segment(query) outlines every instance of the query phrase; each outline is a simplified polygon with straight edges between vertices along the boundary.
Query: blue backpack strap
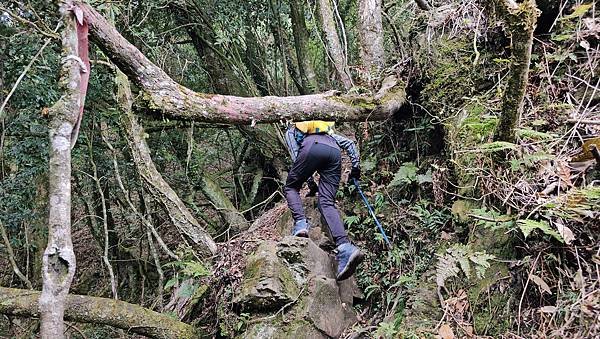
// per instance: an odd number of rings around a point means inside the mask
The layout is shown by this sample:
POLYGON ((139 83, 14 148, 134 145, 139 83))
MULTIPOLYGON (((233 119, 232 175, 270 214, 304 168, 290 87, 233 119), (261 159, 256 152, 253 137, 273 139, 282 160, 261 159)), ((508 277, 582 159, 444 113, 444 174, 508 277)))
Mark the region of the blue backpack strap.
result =
POLYGON ((306 135, 301 131, 296 128, 294 128, 294 136, 296 141, 300 144, 301 144, 304 139, 306 135))

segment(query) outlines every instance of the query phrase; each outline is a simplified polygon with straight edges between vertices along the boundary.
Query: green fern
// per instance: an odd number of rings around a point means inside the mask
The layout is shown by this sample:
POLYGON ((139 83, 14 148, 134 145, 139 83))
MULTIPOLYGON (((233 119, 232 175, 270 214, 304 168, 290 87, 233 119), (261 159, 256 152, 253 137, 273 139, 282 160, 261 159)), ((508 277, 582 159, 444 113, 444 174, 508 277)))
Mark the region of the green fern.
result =
POLYGON ((461 270, 469 280, 472 275, 471 273, 474 269, 478 279, 482 279, 484 276, 487 269, 491 266, 490 261, 496 257, 483 251, 474 252, 469 245, 455 244, 455 245, 447 249, 444 255, 440 257, 436 269, 436 282, 438 286, 444 286, 447 279, 458 276, 461 270))
POLYGON ((478 150, 485 153, 490 153, 505 150, 516 150, 518 146, 515 144, 509 142, 499 141, 495 141, 488 143, 482 144, 477 147, 477 151, 478 150))
POLYGON ((531 129, 517 129, 517 134, 520 138, 534 140, 534 141, 543 140, 547 140, 556 138, 557 136, 556 134, 552 134, 543 132, 536 131, 531 129))
POLYGON ((533 230, 538 229, 544 233, 544 234, 549 235, 561 242, 564 243, 563 237, 556 231, 552 229, 548 222, 544 221, 538 221, 527 219, 521 219, 516 221, 519 228, 522 232, 525 238, 529 236, 533 230))

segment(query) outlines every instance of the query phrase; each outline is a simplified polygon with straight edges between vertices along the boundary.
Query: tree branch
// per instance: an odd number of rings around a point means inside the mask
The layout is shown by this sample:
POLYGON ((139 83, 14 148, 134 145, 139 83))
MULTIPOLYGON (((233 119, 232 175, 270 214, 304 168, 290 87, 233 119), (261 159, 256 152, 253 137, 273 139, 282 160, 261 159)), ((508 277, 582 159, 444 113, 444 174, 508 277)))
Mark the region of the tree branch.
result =
POLYGON ((148 110, 150 114, 181 120, 192 120, 202 122, 238 124, 243 125, 259 123, 277 122, 283 120, 303 120, 320 119, 342 121, 383 120, 395 113, 405 101, 404 85, 399 84, 389 90, 387 95, 377 99, 370 97, 347 95, 341 95, 337 92, 332 91, 320 94, 288 97, 241 97, 198 93, 178 84, 163 71, 149 60, 134 46, 130 43, 94 9, 86 4, 79 4, 90 27, 91 37, 112 61, 135 83, 144 91, 136 104, 148 110))

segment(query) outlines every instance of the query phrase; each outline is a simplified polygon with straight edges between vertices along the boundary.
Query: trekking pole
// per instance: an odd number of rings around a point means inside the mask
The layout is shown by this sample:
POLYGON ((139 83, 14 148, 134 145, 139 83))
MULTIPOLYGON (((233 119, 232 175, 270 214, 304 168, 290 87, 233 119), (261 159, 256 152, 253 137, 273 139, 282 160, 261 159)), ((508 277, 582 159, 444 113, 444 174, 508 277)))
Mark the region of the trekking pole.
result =
POLYGON ((391 244, 382 226, 376 216, 374 211, 372 207, 369 203, 366 197, 361 189, 359 185, 359 181, 355 178, 353 178, 353 181, 366 206, 374 220, 387 245, 391 248, 391 244))

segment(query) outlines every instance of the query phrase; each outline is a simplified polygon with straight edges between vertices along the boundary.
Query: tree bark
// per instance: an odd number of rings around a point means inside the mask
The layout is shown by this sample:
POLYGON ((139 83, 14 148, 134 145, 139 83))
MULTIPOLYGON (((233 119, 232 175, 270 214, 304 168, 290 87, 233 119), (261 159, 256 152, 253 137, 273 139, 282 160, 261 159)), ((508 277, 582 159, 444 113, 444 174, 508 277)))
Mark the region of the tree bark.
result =
POLYGON ((512 49, 510 73, 502 101, 502 113, 495 133, 494 140, 499 141, 516 142, 516 131, 523 109, 523 102, 526 92, 533 39, 533 35, 539 13, 534 0, 526 0, 521 3, 517 3, 512 0, 494 0, 493 4, 496 10, 508 26, 511 37, 511 45, 512 49))
POLYGON ((53 105, 49 112, 50 119, 49 128, 50 146, 48 179, 49 177, 49 204, 48 243, 43 255, 42 264, 42 274, 43 288, 39 298, 39 308, 41 320, 41 326, 40 333, 42 338, 64 338, 64 327, 63 318, 65 307, 65 299, 68 293, 75 271, 75 258, 71 236, 71 134, 78 119, 81 107, 80 88, 80 65, 78 61, 78 43, 76 21, 69 9, 71 5, 70 1, 62 1, 60 5, 60 12, 64 27, 62 34, 62 48, 64 56, 61 74, 60 85, 64 91, 64 95, 53 105))
POLYGON ((404 88, 398 85, 390 90, 389 94, 377 99, 371 97, 344 95, 332 91, 320 94, 289 97, 240 97, 197 93, 176 83, 165 72, 150 61, 134 46, 125 39, 96 11, 87 4, 80 4, 85 16, 89 23, 91 37, 121 70, 144 91, 138 104, 148 109, 149 112, 172 119, 191 120, 203 122, 239 124, 248 124, 272 122, 278 122, 286 119, 299 121, 316 119, 342 121, 384 120, 398 110, 405 100, 404 88))
POLYGON ((384 54, 384 47, 383 42, 384 38, 382 22, 382 0, 359 0, 359 14, 359 29, 360 53, 363 65, 366 69, 370 79, 383 69, 385 63, 384 54))
POLYGON ((236 208, 231 201, 225 194, 225 193, 217 183, 211 178, 207 174, 203 174, 200 179, 200 189, 214 207, 233 233, 238 233, 249 228, 248 222, 240 212, 236 208))
POLYGON ((175 192, 165 180, 156 168, 150 154, 150 150, 145 140, 143 127, 138 123, 137 118, 131 110, 132 99, 127 79, 123 73, 118 79, 120 91, 118 95, 118 99, 124 111, 122 118, 125 132, 127 135, 126 139, 132 154, 133 159, 138 171, 146 183, 148 188, 151 193, 164 207, 172 223, 184 234, 188 237, 196 244, 201 246, 203 251, 211 254, 215 254, 217 249, 215 242, 205 229, 191 213, 175 192))
POLYGON ((309 57, 308 49, 309 45, 309 34, 306 26, 305 15, 304 0, 289 0, 290 12, 294 42, 299 71, 301 86, 301 95, 314 93, 319 89, 318 85, 316 75, 311 61, 309 57))
MULTIPOLYGON (((69 321, 107 325, 122 329, 126 331, 154 338, 198 338, 206 335, 201 333, 192 326, 179 321, 167 315, 161 314, 134 304, 112 299, 70 294, 65 296, 65 302, 66 308, 65 319, 69 321)), ((41 314, 36 305, 41 292, 35 291, 0 287, 0 313, 15 316, 37 317, 41 314)))
POLYGON ((353 85, 348 66, 347 56, 345 54, 341 45, 339 36, 337 32, 334 15, 332 0, 318 0, 317 3, 319 19, 324 36, 327 50, 337 74, 346 90, 349 90, 353 85))

